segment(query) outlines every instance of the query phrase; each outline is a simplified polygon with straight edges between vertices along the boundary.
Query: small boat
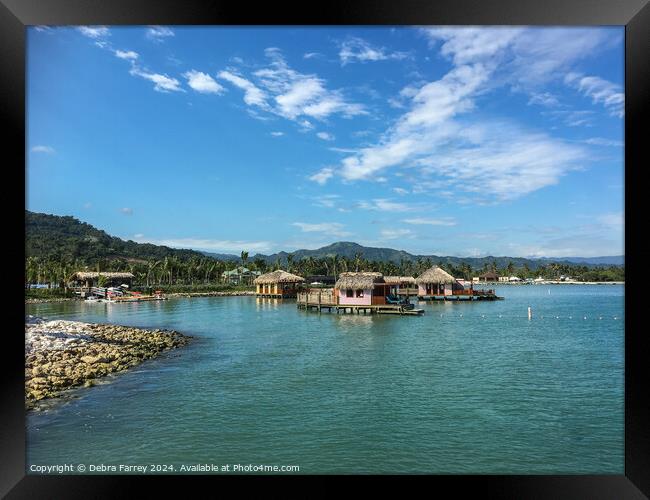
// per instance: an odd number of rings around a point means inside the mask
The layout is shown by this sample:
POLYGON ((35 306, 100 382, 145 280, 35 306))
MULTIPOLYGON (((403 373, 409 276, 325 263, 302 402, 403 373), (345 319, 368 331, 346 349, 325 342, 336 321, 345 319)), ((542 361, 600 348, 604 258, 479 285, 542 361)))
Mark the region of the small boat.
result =
POLYGON ((85 300, 85 302, 96 303, 98 303, 104 301, 96 296, 92 295, 90 296, 88 296, 85 300))

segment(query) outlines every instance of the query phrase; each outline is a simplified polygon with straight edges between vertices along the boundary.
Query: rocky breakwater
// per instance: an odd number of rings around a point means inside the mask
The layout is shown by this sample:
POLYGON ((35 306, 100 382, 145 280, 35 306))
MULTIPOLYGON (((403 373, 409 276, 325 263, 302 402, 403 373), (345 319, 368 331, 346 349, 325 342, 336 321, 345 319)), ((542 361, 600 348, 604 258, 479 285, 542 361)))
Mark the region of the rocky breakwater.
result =
POLYGON ((60 396, 64 390, 78 386, 92 386, 95 380, 112 373, 125 370, 170 349, 176 348, 187 344, 191 337, 169 330, 148 330, 124 326, 105 324, 96 324, 59 320, 49 321, 31 316, 26 319, 25 334, 25 377, 26 405, 28 409, 34 407, 37 401, 60 396))

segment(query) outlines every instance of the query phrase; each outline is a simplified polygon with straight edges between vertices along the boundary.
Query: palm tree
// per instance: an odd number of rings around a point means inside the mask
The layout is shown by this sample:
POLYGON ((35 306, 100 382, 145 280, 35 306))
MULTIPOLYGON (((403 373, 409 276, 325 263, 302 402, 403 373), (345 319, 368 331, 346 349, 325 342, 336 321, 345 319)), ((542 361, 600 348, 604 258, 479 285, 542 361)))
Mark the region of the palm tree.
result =
POLYGON ((248 259, 249 254, 247 251, 243 251, 242 250, 240 258, 241 257, 242 266, 245 267, 248 259))
POLYGON ((288 254, 287 257, 287 272, 291 272, 292 267, 293 265, 294 257, 292 254, 288 254))
POLYGON ((355 272, 359 272, 359 266, 361 262, 362 256, 359 252, 355 253, 354 258, 355 272))

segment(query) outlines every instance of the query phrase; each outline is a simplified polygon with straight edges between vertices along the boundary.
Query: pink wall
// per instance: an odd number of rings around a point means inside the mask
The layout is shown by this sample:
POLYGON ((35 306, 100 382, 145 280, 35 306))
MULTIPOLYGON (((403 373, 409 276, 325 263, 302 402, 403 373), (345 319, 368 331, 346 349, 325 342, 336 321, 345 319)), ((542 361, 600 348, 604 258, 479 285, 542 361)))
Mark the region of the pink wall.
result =
MULTIPOLYGON (((346 289, 339 289, 339 304, 344 305, 372 305, 372 290, 368 289, 364 289, 364 297, 346 297, 346 289)), ((356 296, 356 289, 354 293, 356 296)))

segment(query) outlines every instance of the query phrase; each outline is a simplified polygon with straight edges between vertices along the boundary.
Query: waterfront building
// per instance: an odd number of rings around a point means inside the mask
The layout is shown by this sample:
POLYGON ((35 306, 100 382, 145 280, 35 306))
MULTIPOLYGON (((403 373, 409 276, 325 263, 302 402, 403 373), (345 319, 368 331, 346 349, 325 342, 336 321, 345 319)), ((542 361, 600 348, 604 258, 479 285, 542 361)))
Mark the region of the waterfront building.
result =
POLYGON ((338 299, 338 304, 343 305, 357 306, 364 305, 380 305, 386 303, 387 288, 385 280, 382 274, 378 272, 344 272, 339 274, 339 277, 335 285, 335 292, 338 299))
POLYGON ((296 297, 297 292, 301 285, 306 280, 302 277, 282 270, 277 270, 257 277, 253 282, 256 287, 256 295, 266 297, 285 298, 296 297))

